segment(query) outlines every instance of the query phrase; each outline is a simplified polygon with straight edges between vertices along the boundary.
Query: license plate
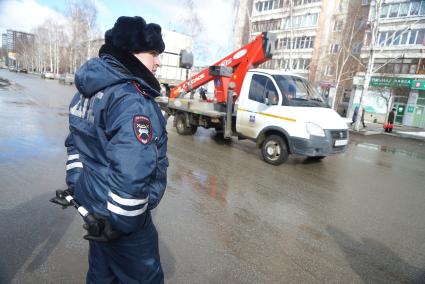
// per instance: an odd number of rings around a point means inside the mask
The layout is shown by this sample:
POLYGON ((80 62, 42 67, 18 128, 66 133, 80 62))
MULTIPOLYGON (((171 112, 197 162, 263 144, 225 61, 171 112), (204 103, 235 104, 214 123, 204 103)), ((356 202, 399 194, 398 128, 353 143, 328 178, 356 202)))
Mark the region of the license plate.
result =
POLYGON ((347 145, 348 141, 349 140, 346 139, 342 140, 336 140, 334 144, 334 146, 343 146, 347 145))

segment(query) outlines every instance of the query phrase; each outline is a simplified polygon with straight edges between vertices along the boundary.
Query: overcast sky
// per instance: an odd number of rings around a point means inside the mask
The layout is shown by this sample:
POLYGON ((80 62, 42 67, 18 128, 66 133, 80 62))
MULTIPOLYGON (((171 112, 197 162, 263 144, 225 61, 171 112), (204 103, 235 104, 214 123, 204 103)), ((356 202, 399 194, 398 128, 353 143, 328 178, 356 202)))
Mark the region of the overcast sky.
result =
MULTIPOLYGON (((163 29, 174 30, 178 32, 183 32, 182 19, 187 13, 185 6, 185 0, 123 0, 119 1, 107 0, 94 0, 95 4, 98 10, 98 23, 102 33, 106 30, 112 27, 116 19, 120 16, 142 16, 148 22, 155 22, 161 25, 163 29)), ((205 52, 204 59, 198 58, 198 62, 195 54, 195 65, 201 65, 212 64, 229 53, 233 50, 233 42, 232 38, 234 13, 232 0, 194 0, 197 13, 202 23, 204 30, 202 36, 203 46, 207 46, 205 52)), ((6 29, 10 29, 27 32, 32 32, 34 28, 40 25, 48 18, 52 18, 61 23, 65 23, 66 19, 64 15, 66 8, 66 0, 0 0, 0 32, 4 33, 6 29)))

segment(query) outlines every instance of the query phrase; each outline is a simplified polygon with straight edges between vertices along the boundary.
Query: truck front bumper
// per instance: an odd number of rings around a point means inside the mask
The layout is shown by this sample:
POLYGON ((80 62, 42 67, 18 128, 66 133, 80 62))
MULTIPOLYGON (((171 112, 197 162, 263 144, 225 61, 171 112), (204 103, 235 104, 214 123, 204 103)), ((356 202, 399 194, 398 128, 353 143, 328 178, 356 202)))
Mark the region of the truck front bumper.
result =
POLYGON ((341 130, 325 130, 325 137, 317 136, 310 136, 310 139, 307 139, 295 137, 291 137, 291 153, 294 154, 312 157, 317 156, 325 156, 329 155, 343 152, 347 149, 348 145, 348 129, 343 129, 341 130))

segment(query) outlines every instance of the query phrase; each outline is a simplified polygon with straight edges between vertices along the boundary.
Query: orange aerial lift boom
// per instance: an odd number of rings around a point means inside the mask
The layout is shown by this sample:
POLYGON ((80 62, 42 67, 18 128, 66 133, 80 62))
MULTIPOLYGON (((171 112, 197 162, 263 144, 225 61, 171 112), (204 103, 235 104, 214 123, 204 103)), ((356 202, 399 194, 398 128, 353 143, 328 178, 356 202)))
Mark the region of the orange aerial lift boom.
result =
POLYGON ((234 92, 233 103, 240 93, 243 81, 248 70, 271 59, 275 43, 275 34, 264 32, 257 36, 254 40, 220 60, 208 68, 203 70, 177 86, 170 91, 170 98, 177 98, 200 87, 213 80, 215 88, 215 98, 214 102, 219 103, 226 103, 230 82, 234 82, 234 92))

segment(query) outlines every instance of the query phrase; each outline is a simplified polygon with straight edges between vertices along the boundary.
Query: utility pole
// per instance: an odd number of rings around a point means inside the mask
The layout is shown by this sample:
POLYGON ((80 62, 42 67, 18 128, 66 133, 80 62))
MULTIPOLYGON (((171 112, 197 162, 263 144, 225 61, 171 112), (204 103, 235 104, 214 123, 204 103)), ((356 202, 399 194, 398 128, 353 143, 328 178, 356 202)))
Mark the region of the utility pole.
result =
POLYGON ((376 0, 375 3, 374 15, 373 20, 372 18, 370 22, 371 38, 370 44, 369 57, 368 62, 365 74, 363 89, 360 97, 358 115, 355 124, 355 131, 359 131, 361 116, 364 110, 363 103, 363 97, 367 95, 369 86, 373 72, 374 60, 374 56, 376 40, 377 36, 379 32, 379 23, 380 11, 384 0, 376 0))

